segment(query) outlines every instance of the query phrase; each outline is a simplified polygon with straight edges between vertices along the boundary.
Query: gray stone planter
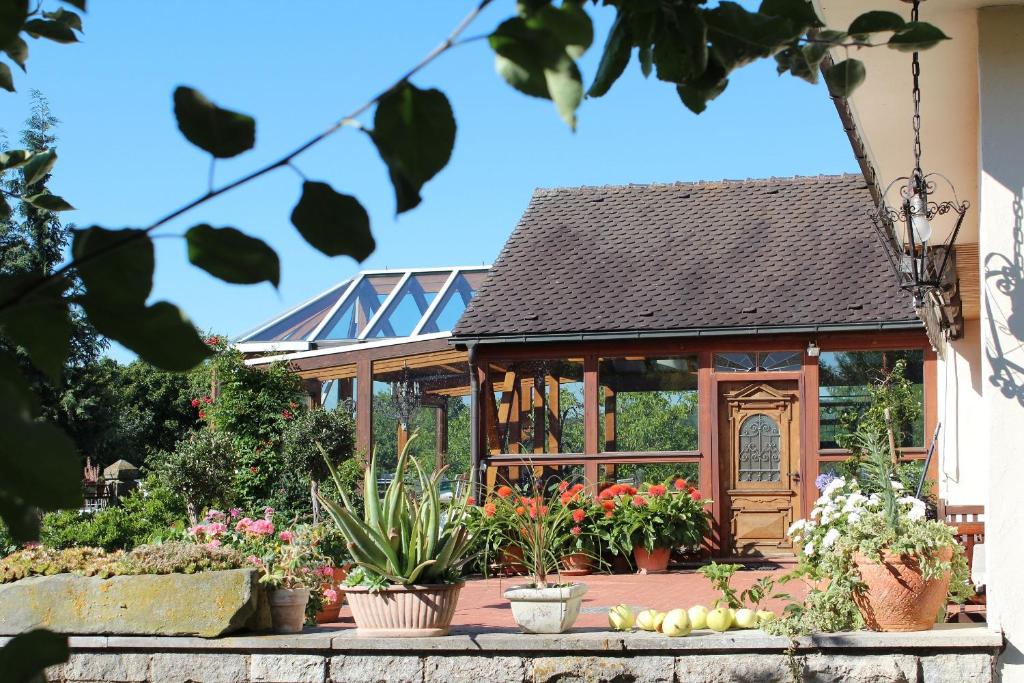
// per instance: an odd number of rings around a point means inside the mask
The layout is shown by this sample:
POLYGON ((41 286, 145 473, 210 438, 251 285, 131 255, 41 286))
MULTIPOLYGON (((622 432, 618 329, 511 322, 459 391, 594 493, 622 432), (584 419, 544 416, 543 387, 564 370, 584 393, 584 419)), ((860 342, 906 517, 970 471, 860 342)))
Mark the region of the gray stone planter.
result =
POLYGON ((0 586, 0 635, 11 635, 37 628, 47 628, 61 633, 85 635, 154 635, 216 637, 243 629, 264 630, 270 627, 270 617, 265 592, 258 586, 258 573, 252 568, 183 574, 120 576, 105 579, 67 574, 28 578, 0 586))
POLYGON ((579 614, 583 595, 587 592, 587 585, 580 583, 574 583, 567 586, 551 587, 538 589, 530 586, 519 586, 504 591, 504 597, 510 601, 514 618, 518 626, 527 633, 544 634, 560 634, 573 626, 579 614))

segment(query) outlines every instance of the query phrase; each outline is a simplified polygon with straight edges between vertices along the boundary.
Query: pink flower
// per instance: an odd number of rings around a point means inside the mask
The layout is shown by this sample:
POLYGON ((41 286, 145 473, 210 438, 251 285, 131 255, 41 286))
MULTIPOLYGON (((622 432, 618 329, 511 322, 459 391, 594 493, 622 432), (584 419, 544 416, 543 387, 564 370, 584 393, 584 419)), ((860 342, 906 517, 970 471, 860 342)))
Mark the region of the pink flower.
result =
POLYGON ((293 415, 290 410, 284 409, 281 414, 284 419, 287 420, 291 419, 293 415))
POLYGON ((647 499, 640 495, 635 495, 632 499, 632 505, 638 507, 642 507, 648 505, 647 499))
POLYGON ((206 413, 204 410, 200 410, 198 413, 199 418, 201 419, 205 419, 206 415, 206 413))
POLYGON ((221 541, 218 539, 214 539, 210 541, 206 544, 210 547, 215 548, 219 547, 221 545, 221 541))
POLYGON ((206 531, 206 527, 202 524, 198 524, 193 526, 188 529, 188 533, 193 536, 203 535, 206 531))
POLYGON ((236 518, 241 514, 241 510, 238 508, 232 508, 229 510, 229 514, 231 518, 236 518))
POLYGON ((322 565, 317 568, 316 572, 320 575, 324 577, 333 577, 333 568, 329 565, 322 565))
POLYGON ((249 518, 245 517, 236 523, 235 527, 235 531, 239 532, 243 532, 247 531, 254 521, 249 518))
POLYGON ((579 536, 582 532, 582 530, 579 526, 575 526, 571 528, 570 533, 575 536, 579 536))
POLYGON ((205 396, 202 400, 204 401, 202 402, 208 405, 213 403, 213 399, 209 396, 205 396))
POLYGON ((261 565, 260 559, 254 555, 251 555, 246 558, 247 562, 253 565, 257 566, 261 565))
POLYGON ((195 398, 191 400, 191 406, 195 408, 199 407, 200 403, 199 399, 195 398))
POLYGON ((332 588, 326 588, 323 593, 325 600, 328 604, 332 604, 338 602, 338 596, 337 591, 332 588))
POLYGON ((225 524, 218 522, 212 522, 206 526, 206 534, 212 537, 215 537, 227 531, 227 527, 225 524))
POLYGON ((247 533, 254 535, 266 536, 274 533, 274 527, 273 523, 265 519, 263 520, 257 520, 252 522, 246 529, 247 533))
POLYGON ((271 520, 275 512, 274 508, 268 506, 263 509, 264 515, 264 519, 271 520))
POLYGON ((294 536, 292 532, 286 530, 282 531, 278 535, 279 540, 284 542, 289 543, 293 540, 294 536))

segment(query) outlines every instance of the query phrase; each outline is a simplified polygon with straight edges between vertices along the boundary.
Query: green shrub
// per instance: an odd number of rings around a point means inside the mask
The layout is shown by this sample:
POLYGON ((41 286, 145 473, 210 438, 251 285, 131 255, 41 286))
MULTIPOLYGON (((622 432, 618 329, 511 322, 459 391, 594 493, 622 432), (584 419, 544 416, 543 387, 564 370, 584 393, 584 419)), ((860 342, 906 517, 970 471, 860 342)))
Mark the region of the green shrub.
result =
POLYGON ((290 517, 307 515, 314 508, 314 492, 331 479, 324 454, 335 468, 352 459, 355 441, 355 424, 347 410, 335 410, 313 409, 301 413, 289 423, 283 434, 282 451, 282 472, 279 489, 272 502, 274 508, 287 513, 290 517))
POLYGON ((236 550, 184 542, 172 542, 158 545, 143 545, 129 552, 118 551, 110 552, 90 547, 55 549, 42 546, 20 550, 0 560, 0 583, 7 583, 31 576, 45 576, 66 573, 105 578, 122 575, 185 573, 239 568, 244 566, 243 558, 236 550))
POLYGON ((148 542, 158 536, 164 536, 172 526, 183 526, 184 508, 182 500, 151 475, 139 488, 121 499, 120 504, 90 513, 75 511, 62 511, 45 514, 42 521, 40 539, 44 546, 57 549, 77 547, 95 547, 109 550, 129 549, 148 542))
POLYGON ((178 443, 173 452, 163 452, 153 456, 154 472, 163 484, 182 497, 190 524, 197 524, 201 510, 229 502, 236 461, 233 439, 226 433, 207 428, 193 433, 178 443))

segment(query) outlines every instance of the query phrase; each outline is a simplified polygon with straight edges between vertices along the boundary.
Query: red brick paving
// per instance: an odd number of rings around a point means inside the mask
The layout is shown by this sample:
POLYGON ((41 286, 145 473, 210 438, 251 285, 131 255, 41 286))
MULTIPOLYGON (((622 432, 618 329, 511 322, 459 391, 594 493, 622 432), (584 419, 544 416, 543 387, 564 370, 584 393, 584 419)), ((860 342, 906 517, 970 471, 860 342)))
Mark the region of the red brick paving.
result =
MULTIPOLYGON (((719 595, 705 578, 692 570, 681 570, 662 574, 643 575, 627 574, 610 575, 596 574, 573 579, 587 584, 588 591, 584 598, 582 612, 575 625, 582 627, 607 627, 607 608, 622 602, 638 608, 653 608, 665 611, 675 608, 688 608, 696 604, 710 605, 719 595)), ((505 589, 522 583, 521 577, 468 580, 461 593, 457 610, 453 621, 453 626, 493 627, 506 628, 515 626, 509 604, 502 594, 505 589)), ((762 576, 780 576, 790 569, 785 567, 773 570, 755 569, 738 571, 733 577, 732 584, 738 591, 747 588, 762 576)), ((789 593, 796 599, 804 597, 807 588, 801 581, 794 581, 777 589, 789 593)), ((339 627, 354 626, 347 604, 342 608, 339 627)), ((786 601, 777 600, 767 603, 767 608, 780 612, 786 601)))

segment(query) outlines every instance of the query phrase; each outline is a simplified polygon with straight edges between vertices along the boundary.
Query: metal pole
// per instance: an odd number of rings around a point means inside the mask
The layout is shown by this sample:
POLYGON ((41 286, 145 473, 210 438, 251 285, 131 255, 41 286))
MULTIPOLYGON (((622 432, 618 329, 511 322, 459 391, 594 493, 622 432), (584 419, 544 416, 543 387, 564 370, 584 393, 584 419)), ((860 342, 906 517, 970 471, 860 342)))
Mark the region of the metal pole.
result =
POLYGON ((937 438, 941 428, 941 422, 936 424, 931 443, 927 453, 923 469, 915 493, 915 497, 920 498, 923 485, 927 475, 937 442, 937 438))

